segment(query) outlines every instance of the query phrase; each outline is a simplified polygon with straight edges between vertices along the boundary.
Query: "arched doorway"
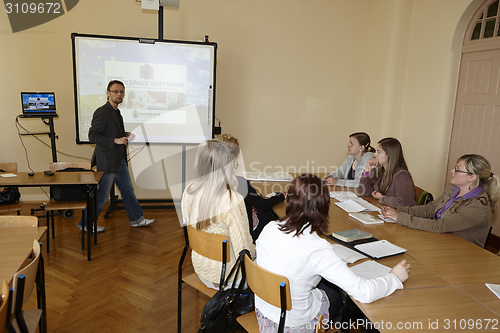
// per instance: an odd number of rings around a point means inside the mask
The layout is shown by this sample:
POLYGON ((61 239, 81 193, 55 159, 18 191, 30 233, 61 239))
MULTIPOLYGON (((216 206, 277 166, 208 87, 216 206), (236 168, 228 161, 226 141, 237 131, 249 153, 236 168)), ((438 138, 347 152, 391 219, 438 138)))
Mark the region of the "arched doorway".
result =
MULTIPOLYGON (((499 0, 487 0, 482 3, 472 17, 468 25, 462 47, 460 70, 448 158, 447 171, 454 167, 457 158, 466 153, 476 153, 484 156, 491 162, 494 173, 500 174, 500 9, 499 0)), ((500 214, 495 213, 493 217, 493 233, 498 235, 500 231, 500 214)), ((448 171, 446 181, 448 185, 451 176, 448 171)))

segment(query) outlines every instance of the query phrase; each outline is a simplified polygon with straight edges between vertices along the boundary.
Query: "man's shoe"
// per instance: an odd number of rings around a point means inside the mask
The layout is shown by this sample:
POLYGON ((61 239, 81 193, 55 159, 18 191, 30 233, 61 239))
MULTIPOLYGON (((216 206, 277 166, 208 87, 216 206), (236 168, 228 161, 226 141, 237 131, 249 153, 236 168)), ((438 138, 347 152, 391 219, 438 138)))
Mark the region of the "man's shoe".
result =
MULTIPOLYGON (((97 226, 97 233, 101 233, 105 231, 105 227, 101 226, 97 226)), ((78 229, 81 230, 82 230, 82 226, 80 225, 78 225, 78 229)), ((87 232, 87 227, 86 228, 85 226, 84 231, 87 232)))
POLYGON ((155 219, 147 219, 143 217, 143 218, 140 219, 136 221, 131 221, 130 223, 132 227, 144 227, 149 225, 155 222, 155 219))

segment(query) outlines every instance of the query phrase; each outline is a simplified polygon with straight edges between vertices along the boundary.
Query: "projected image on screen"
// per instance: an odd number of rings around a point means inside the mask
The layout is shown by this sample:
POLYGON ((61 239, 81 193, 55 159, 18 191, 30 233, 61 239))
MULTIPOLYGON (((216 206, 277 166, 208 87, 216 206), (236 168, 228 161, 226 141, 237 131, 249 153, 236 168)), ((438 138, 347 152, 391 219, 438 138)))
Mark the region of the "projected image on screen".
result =
POLYGON ((215 77, 216 44, 166 41, 152 43, 140 43, 139 39, 81 35, 73 34, 75 77, 75 95, 77 114, 77 141, 81 143, 89 142, 88 133, 94 110, 106 103, 106 87, 110 80, 121 80, 125 86, 125 98, 119 106, 125 125, 125 130, 137 134, 133 142, 186 143, 198 143, 212 138, 214 113, 213 104, 215 77))

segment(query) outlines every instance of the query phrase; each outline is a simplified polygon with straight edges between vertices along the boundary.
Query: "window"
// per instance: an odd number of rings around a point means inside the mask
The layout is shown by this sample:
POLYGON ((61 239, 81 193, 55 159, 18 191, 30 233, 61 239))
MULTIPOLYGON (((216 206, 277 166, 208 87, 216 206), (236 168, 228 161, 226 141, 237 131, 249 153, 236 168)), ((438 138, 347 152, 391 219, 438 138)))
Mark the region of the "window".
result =
POLYGON ((482 11, 478 14, 479 16, 476 20, 474 28, 471 35, 471 40, 476 40, 489 38, 496 37, 500 36, 499 22, 500 24, 499 7, 499 0, 493 0, 490 4, 485 6, 482 11))

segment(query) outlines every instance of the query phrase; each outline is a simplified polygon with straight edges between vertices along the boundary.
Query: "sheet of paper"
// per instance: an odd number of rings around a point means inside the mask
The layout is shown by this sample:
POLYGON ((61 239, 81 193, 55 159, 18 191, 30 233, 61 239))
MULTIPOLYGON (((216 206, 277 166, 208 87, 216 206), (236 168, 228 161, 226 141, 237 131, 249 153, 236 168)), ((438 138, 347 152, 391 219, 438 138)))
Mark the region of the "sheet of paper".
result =
POLYGON ((356 198, 358 197, 354 192, 344 191, 331 191, 330 193, 330 197, 335 199, 339 201, 346 201, 350 199, 356 198))
POLYGON ((285 181, 289 182, 289 181, 293 180, 293 178, 289 173, 279 172, 274 173, 252 172, 243 172, 243 176, 248 180, 259 180, 280 181, 285 181))
POLYGON ((332 244, 332 246, 335 252, 341 259, 347 263, 353 263, 361 259, 368 258, 358 252, 357 252, 342 245, 338 244, 332 244))
POLYGON ((500 285, 498 284, 493 284, 485 283, 486 287, 488 287, 500 300, 500 285))
POLYGON ((377 261, 370 260, 351 267, 351 270, 360 276, 367 279, 371 279, 381 277, 387 274, 391 271, 391 268, 376 262, 377 261))
POLYGON ((370 211, 376 211, 380 212, 380 208, 377 207, 362 199, 358 197, 359 198, 350 199, 346 201, 339 202, 335 202, 335 204, 347 212, 351 213, 355 212, 370 211))
POLYGON ((378 217, 384 221, 388 223, 395 223, 397 222, 387 217, 385 217, 381 214, 378 214, 378 217))
POLYGON ((369 255, 374 258, 381 258, 402 253, 406 252, 406 249, 398 246, 391 243, 386 240, 380 240, 378 241, 356 245, 355 244, 355 248, 369 255))
POLYGON ((5 174, 0 174, 2 177, 6 178, 17 177, 17 175, 12 173, 3 173, 5 174))

